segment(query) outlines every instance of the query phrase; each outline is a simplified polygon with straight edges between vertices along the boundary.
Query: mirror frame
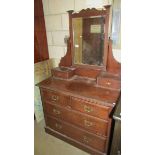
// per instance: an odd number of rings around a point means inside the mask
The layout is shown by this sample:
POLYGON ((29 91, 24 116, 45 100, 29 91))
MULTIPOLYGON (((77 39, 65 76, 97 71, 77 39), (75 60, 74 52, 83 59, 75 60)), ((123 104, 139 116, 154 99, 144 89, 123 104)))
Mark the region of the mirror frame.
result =
POLYGON ((106 71, 107 69, 108 49, 109 39, 108 37, 109 21, 110 5, 106 5, 108 6, 104 6, 102 9, 98 10, 94 8, 90 9, 91 8, 81 10, 81 11, 77 13, 72 10, 68 11, 69 17, 69 33, 70 37, 68 38, 67 45, 67 52, 65 56, 61 58, 59 65, 59 67, 65 67, 82 68, 90 69, 101 70, 106 71), (103 57, 104 55, 103 61, 103 65, 101 66, 85 64, 84 65, 78 64, 74 64, 73 53, 73 31, 72 22, 72 18, 83 17, 90 17, 92 16, 103 16, 104 18, 104 37, 104 44, 103 57))
POLYGON ((103 68, 101 69, 106 70, 107 61, 108 45, 109 40, 108 37, 109 20, 109 14, 110 6, 106 6, 102 9, 100 10, 94 9, 96 8, 89 9, 89 8, 85 10, 84 9, 77 13, 72 10, 68 11, 69 15, 69 26, 70 34, 71 50, 72 64, 73 68, 75 65, 75 67, 98 68, 103 68), (73 29, 72 20, 75 18, 79 18, 79 17, 83 18, 88 17, 86 18, 90 17, 94 17, 92 16, 96 17, 94 16, 100 16, 104 17, 104 43, 103 41, 104 47, 102 52, 103 54, 103 65, 99 66, 97 65, 81 64, 75 64, 74 61, 74 47, 73 42, 74 44, 73 33, 73 29))

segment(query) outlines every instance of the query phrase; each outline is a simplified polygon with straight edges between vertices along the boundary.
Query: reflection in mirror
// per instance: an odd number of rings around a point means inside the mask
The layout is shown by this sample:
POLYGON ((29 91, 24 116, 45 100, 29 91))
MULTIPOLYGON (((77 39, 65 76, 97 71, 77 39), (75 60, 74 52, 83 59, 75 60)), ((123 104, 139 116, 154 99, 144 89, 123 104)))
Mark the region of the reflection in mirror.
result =
POLYGON ((72 22, 73 28, 73 50, 74 60, 74 64, 82 64, 95 65, 99 66, 103 65, 103 53, 104 46, 103 42, 104 38, 104 18, 100 16, 96 17, 84 18, 73 18, 72 22))

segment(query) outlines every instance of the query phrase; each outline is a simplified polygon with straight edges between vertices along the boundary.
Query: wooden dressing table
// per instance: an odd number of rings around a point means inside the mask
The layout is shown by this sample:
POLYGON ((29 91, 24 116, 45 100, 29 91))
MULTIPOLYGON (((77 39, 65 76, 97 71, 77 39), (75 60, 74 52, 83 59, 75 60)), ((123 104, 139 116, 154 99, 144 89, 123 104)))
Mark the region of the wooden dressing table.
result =
POLYGON ((108 37, 109 12, 110 6, 106 6, 104 10, 89 9, 83 10, 78 13, 74 13, 73 11, 68 11, 69 17, 70 38, 68 39, 67 52, 60 62, 59 67, 52 69, 52 77, 38 84, 41 94, 44 111, 45 120, 46 124, 45 131, 50 134, 71 144, 93 155, 107 155, 109 144, 109 140, 111 128, 111 122, 112 118, 110 116, 113 109, 119 96, 120 90, 120 64, 113 58, 112 51, 112 41, 108 37))

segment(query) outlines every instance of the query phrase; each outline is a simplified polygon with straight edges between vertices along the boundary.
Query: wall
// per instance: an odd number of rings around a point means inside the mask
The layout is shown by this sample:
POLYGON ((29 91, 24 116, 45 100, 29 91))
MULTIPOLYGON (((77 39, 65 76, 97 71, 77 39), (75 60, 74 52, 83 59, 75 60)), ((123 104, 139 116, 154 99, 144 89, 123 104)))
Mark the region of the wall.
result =
MULTIPOLYGON (((43 0, 43 5, 45 20, 46 31, 48 44, 49 57, 52 58, 53 67, 59 66, 58 65, 60 60, 65 54, 67 50, 64 41, 64 37, 67 35, 69 35, 69 23, 67 11, 70 10, 80 11, 80 10, 85 8, 92 7, 100 8, 104 5, 113 3, 112 2, 112 0, 43 0)), ((116 51, 116 57, 120 58, 119 57, 119 56, 116 51)))

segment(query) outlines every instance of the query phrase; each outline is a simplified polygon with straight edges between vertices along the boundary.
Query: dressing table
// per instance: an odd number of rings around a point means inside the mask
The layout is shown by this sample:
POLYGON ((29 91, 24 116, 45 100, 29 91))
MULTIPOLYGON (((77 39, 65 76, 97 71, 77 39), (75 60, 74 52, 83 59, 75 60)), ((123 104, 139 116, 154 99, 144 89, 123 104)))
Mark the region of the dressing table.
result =
POLYGON ((52 69, 52 76, 38 84, 40 89, 44 112, 45 122, 46 123, 45 130, 46 132, 75 146, 93 155, 107 155, 108 152, 112 118, 110 117, 115 106, 120 93, 120 64, 114 58, 112 52, 112 41, 108 38, 109 14, 110 6, 106 6, 104 9, 98 10, 94 8, 92 9, 81 10, 80 12, 68 11, 69 17, 69 24, 70 36, 67 43, 67 53, 61 60, 58 67, 52 69))

